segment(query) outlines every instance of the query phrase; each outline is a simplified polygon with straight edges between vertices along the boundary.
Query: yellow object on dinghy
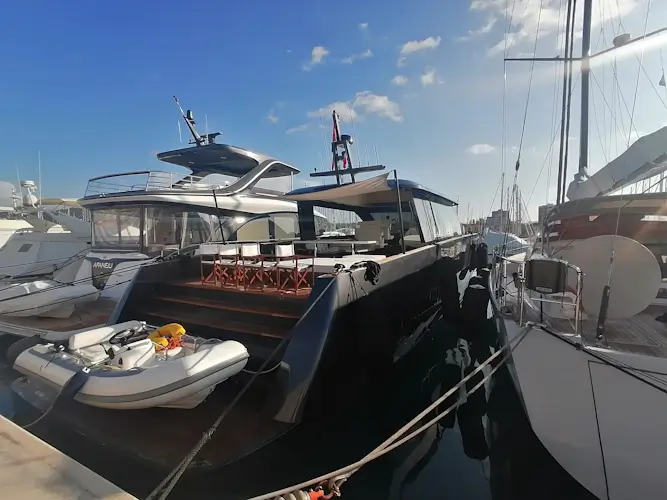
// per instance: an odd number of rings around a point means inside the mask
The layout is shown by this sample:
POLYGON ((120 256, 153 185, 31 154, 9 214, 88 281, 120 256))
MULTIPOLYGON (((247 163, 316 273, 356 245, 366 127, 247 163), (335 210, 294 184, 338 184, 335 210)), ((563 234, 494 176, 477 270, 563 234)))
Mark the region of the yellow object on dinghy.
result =
POLYGON ((149 334, 148 338, 153 341, 158 351, 166 349, 171 349, 178 347, 182 344, 182 338, 186 331, 182 325, 175 323, 171 323, 160 327, 149 334))

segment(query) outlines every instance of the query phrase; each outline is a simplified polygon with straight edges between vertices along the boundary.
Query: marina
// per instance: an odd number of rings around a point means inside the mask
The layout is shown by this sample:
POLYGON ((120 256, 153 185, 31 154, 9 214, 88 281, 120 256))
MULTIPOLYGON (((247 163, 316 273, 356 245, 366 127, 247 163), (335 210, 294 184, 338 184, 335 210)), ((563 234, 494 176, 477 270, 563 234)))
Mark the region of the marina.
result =
POLYGON ((667 128, 655 109, 667 106, 667 79, 661 51, 650 51, 667 32, 661 25, 667 11, 649 1, 473 0, 464 8, 432 4, 396 16, 400 6, 389 0, 382 16, 343 0, 334 36, 320 6, 265 5, 253 11, 235 4, 232 18, 253 21, 218 23, 226 14, 215 4, 198 11, 134 8, 131 16, 115 4, 93 13, 79 8, 52 22, 39 7, 16 18, 35 22, 32 38, 57 27, 59 34, 32 55, 8 22, 9 39, 6 114, 44 131, 38 143, 21 121, 2 131, 10 138, 0 160, 15 164, 0 181, 0 494, 3 498, 189 500, 406 500, 428 498, 487 500, 662 500, 667 489, 667 439, 663 428, 667 407, 667 128), (174 95, 170 115, 161 108, 176 86, 201 112, 199 123, 174 95), (165 26, 197 26, 177 48, 165 26), (27 155, 37 159, 35 181, 23 176, 27 155), (78 119, 49 124, 49 116, 69 116, 76 101, 78 119), (634 67, 633 97, 622 95, 634 67), (550 93, 541 63, 554 71, 550 93), (49 92, 65 93, 67 113, 49 92), (25 60, 50 68, 38 75, 25 60), (23 114, 14 101, 38 111, 23 114), (575 89, 578 119, 572 127, 575 89), (43 170, 42 153, 48 151, 48 170, 43 170), (467 24, 482 14, 485 25, 467 24), (432 31, 415 39, 419 27, 432 31))

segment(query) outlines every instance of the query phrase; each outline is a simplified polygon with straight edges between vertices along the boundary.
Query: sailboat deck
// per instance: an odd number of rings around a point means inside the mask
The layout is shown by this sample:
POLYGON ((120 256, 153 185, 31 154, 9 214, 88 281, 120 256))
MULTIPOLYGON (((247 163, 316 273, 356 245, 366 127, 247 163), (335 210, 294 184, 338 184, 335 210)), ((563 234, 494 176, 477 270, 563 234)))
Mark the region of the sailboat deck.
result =
POLYGON ((32 317, 21 317, 3 316, 0 320, 0 334, 4 333, 8 333, 12 334, 23 329, 27 332, 31 330, 42 332, 54 331, 61 332, 82 329, 105 323, 116 305, 116 301, 109 299, 101 298, 93 302, 75 306, 74 312, 70 317, 66 318, 32 317))
MULTIPOLYGON (((609 348, 620 351, 659 357, 667 357, 667 324, 656 320, 660 315, 667 313, 667 306, 650 306, 642 312, 630 318, 618 319, 608 319, 605 323, 605 335, 609 348)), ((531 321, 545 323, 555 331, 561 333, 575 333, 573 320, 544 317, 541 322, 539 312, 527 306, 524 310, 524 321, 531 321)), ((581 328, 581 333, 585 341, 591 344, 595 344, 596 336, 597 318, 582 319, 581 328)))

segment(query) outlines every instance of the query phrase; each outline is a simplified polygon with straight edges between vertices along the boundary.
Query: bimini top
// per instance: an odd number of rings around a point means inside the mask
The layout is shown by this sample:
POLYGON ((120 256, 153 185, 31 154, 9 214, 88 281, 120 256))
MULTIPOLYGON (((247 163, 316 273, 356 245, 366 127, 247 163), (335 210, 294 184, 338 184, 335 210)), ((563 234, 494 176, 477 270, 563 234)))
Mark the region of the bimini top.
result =
MULTIPOLYGON (((379 205, 384 205, 396 202, 396 179, 388 179, 388 173, 361 181, 339 185, 311 186, 294 190, 286 194, 284 198, 289 200, 318 202, 323 206, 354 206, 359 207, 379 205)), ((401 193, 401 199, 407 201, 410 196, 426 200, 446 206, 456 206, 457 203, 440 194, 412 181, 399 179, 398 183, 401 193)))
POLYGON ((273 162, 270 168, 262 174, 263 178, 272 178, 299 174, 299 170, 292 166, 274 159, 266 155, 230 145, 212 143, 211 144, 158 153, 157 158, 162 161, 185 167, 191 170, 193 175, 202 176, 213 174, 229 175, 235 177, 242 177, 264 162, 273 162))

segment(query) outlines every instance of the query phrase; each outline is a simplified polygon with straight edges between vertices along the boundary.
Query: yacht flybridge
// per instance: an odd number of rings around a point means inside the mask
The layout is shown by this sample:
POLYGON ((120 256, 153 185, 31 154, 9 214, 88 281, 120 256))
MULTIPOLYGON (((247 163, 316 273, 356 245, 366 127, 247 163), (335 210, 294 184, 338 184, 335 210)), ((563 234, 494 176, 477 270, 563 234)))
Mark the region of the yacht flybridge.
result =
POLYGON ((64 332, 94 326, 106 320, 117 302, 134 278, 140 266, 185 250, 197 251, 200 243, 222 240, 228 241, 249 239, 294 238, 298 236, 297 203, 280 198, 283 193, 256 186, 261 179, 293 176, 300 170, 266 155, 238 147, 214 143, 217 134, 210 134, 203 138, 195 131, 193 114, 189 111, 182 116, 192 131, 194 146, 157 154, 158 159, 186 168, 191 172, 187 175, 170 172, 149 170, 106 175, 90 179, 84 197, 77 201, 90 218, 85 251, 58 270, 51 281, 46 279, 32 283, 18 283, 7 297, 0 297, 0 331, 17 335, 28 336, 40 332, 47 337, 58 337, 64 332), (231 182, 215 180, 211 173, 236 179, 231 182))
MULTIPOLYGON (((109 400, 103 375, 92 385, 84 385, 74 402, 65 402, 52 411, 53 417, 97 441, 170 468, 180 460, 217 414, 227 407, 228 417, 198 458, 199 468, 232 462, 266 445, 303 421, 317 422, 354 409, 358 399, 380 394, 395 381, 425 380, 431 367, 421 363, 442 331, 430 326, 460 306, 455 274, 464 266, 468 241, 475 235, 461 235, 453 200, 417 183, 382 174, 359 181, 356 176, 386 168, 382 166, 352 168, 348 148, 351 138, 339 132, 338 117, 333 114, 332 170, 315 176, 336 176, 335 184, 293 190, 280 198, 261 193, 236 192, 238 186, 250 186, 262 171, 272 174, 295 172, 292 167, 267 157, 228 146, 210 146, 202 156, 202 145, 165 155, 185 165, 206 157, 202 171, 235 170, 240 180, 214 193, 188 189, 189 180, 169 181, 169 188, 89 195, 80 202, 92 212, 95 245, 101 244, 136 255, 160 252, 173 245, 191 249, 140 267, 109 320, 109 326, 141 321, 145 332, 175 322, 191 337, 239 342, 249 354, 244 370, 224 382, 197 408, 188 412, 188 426, 179 426, 179 439, 163 439, 174 420, 131 410, 119 412, 91 407, 89 401, 114 400, 121 406, 127 395, 117 393, 109 400), (342 214, 335 225, 317 214, 328 210, 342 214), (240 391, 248 391, 228 409, 240 391)), ((18 392, 39 407, 49 387, 61 388, 68 380, 43 378, 33 361, 51 356, 52 363, 70 367, 74 357, 83 367, 90 356, 78 351, 71 343, 33 347, 30 355, 16 357, 15 366, 30 379, 18 392)), ((129 360, 114 369, 131 370, 138 366, 129 360)), ((109 350, 108 337, 101 338, 100 354, 109 350)), ((195 379, 183 374, 182 387, 195 379)), ((173 352, 161 346, 160 357, 173 352)))

